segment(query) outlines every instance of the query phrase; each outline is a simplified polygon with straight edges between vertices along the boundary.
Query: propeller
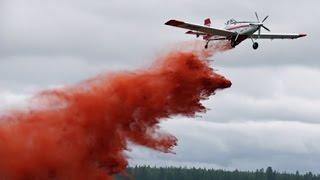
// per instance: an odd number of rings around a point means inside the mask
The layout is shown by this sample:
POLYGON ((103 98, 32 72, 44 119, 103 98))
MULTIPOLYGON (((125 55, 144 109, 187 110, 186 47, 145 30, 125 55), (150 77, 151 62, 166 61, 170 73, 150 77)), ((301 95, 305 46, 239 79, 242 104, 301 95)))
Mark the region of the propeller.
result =
POLYGON ((258 21, 260 24, 260 22, 257 12, 255 12, 255 15, 257 19, 257 23, 258 21))
POLYGON ((258 25, 258 37, 260 37, 261 31, 261 27, 268 31, 269 31, 271 30, 262 24, 267 20, 269 16, 266 16, 260 23, 260 20, 257 12, 255 12, 256 20, 257 18, 257 23, 251 23, 254 25, 258 25))
POLYGON ((268 19, 269 16, 267 16, 263 19, 262 23, 264 23, 266 19, 268 19))

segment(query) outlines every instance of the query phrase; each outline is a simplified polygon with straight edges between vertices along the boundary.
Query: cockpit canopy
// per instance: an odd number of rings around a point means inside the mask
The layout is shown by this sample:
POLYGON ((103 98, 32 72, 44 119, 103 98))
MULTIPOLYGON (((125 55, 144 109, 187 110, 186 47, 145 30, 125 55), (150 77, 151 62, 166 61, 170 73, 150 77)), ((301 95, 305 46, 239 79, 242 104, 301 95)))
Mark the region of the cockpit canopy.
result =
POLYGON ((231 19, 227 21, 226 24, 227 25, 236 24, 238 22, 234 19, 231 19))

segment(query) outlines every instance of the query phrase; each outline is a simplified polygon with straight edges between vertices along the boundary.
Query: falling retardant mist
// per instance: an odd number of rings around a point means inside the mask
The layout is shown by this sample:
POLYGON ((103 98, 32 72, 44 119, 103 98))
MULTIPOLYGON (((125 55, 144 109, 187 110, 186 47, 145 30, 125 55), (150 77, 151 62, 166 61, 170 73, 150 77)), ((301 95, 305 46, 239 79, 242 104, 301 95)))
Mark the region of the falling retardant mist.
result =
POLYGON ((77 84, 57 89, 44 90, 33 97, 29 107, 22 109, 12 109, 2 114, 0 118, 0 179, 112 179, 112 175, 124 171, 128 163, 125 151, 129 142, 163 152, 171 152, 177 143, 177 139, 172 135, 160 131, 158 123, 162 120, 177 115, 192 117, 197 113, 205 112, 206 108, 200 102, 214 94, 216 90, 231 87, 231 82, 222 76, 214 72, 206 60, 213 52, 222 50, 213 48, 207 52, 174 50, 160 57, 151 67, 129 72, 119 72, 105 73, 77 84))

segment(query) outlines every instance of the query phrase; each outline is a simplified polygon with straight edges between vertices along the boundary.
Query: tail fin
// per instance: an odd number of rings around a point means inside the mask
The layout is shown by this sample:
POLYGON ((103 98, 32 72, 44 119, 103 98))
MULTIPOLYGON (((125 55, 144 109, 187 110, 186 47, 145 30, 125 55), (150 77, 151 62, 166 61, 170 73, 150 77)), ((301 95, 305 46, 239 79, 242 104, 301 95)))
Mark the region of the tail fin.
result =
POLYGON ((204 20, 204 25, 210 27, 211 25, 211 20, 212 19, 208 18, 204 20))

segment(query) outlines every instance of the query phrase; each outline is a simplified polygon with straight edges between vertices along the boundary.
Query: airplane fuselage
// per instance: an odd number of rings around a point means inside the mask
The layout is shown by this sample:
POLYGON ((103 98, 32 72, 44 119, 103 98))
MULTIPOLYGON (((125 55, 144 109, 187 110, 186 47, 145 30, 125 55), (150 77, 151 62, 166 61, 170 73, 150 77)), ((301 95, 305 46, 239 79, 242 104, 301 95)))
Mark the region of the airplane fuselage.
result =
POLYGON ((251 25, 248 23, 238 23, 240 24, 231 25, 227 25, 225 28, 225 29, 230 31, 235 32, 242 35, 251 35, 257 31, 258 30, 258 26, 252 25, 251 25))
MULTIPOLYGON (((259 30, 259 25, 257 24, 258 25, 247 23, 236 23, 238 24, 234 24, 226 25, 224 29, 229 31, 234 32, 237 34, 237 37, 231 38, 234 39, 233 46, 235 46, 239 44, 243 41, 252 36, 250 35, 252 35, 259 30)), ((209 39, 212 40, 213 40, 217 37, 213 36, 209 39)))

